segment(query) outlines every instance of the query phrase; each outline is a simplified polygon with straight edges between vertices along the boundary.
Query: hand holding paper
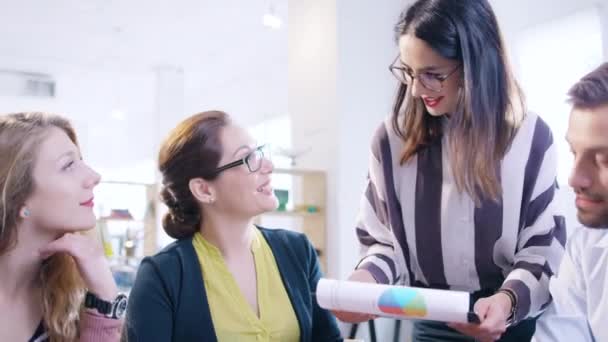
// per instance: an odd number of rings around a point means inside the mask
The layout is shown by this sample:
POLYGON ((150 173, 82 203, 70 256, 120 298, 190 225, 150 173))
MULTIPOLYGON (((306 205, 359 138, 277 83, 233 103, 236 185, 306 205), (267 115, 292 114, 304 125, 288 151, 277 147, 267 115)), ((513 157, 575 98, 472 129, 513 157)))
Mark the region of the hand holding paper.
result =
POLYGON ((468 323, 473 322, 480 322, 476 314, 469 312, 470 299, 468 292, 438 290, 430 289, 375 284, 325 279, 321 279, 317 286, 316 297, 320 306, 324 309, 365 313, 387 317, 406 319, 413 319, 468 323))

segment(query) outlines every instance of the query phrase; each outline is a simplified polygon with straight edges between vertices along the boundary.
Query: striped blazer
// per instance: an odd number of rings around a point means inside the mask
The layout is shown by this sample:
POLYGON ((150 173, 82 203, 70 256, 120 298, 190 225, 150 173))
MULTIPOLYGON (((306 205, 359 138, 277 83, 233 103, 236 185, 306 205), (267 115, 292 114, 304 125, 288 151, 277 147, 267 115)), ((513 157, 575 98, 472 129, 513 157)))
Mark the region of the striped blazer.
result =
POLYGON ((556 211, 554 199, 557 188, 556 175, 556 152, 551 131, 547 124, 537 115, 530 113, 525 118, 500 165, 500 178, 502 192, 500 201, 484 200, 477 207, 469 194, 458 192, 449 162, 447 138, 440 139, 421 150, 405 164, 399 165, 404 142, 394 133, 390 120, 386 120, 375 133, 372 143, 368 180, 357 220, 356 232, 362 251, 362 258, 357 267, 368 270, 378 282, 473 292, 509 288, 518 295, 518 307, 515 314, 516 321, 539 314, 550 301, 548 286, 550 276, 556 271, 563 255, 566 238, 565 218, 556 211))

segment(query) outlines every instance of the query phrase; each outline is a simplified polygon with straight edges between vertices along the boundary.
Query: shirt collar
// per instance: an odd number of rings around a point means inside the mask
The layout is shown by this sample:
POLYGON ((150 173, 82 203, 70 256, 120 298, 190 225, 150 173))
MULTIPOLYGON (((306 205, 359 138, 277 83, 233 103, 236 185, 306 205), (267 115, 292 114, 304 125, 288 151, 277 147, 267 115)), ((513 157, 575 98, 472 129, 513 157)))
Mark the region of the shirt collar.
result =
POLYGON ((603 237, 596 242, 595 247, 606 248, 608 248, 608 228, 601 228, 603 231, 604 232, 603 237))

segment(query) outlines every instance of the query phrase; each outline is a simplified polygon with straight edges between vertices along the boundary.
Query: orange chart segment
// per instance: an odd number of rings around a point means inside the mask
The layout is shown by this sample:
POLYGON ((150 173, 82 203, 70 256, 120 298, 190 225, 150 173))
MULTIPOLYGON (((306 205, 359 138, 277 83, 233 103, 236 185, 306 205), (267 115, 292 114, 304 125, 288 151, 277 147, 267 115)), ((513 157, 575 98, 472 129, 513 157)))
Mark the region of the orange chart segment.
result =
POLYGON ((412 317, 425 317, 427 314, 426 304, 423 296, 419 292, 414 289, 404 288, 392 288, 384 291, 379 300, 379 307, 381 311, 388 314, 412 317))

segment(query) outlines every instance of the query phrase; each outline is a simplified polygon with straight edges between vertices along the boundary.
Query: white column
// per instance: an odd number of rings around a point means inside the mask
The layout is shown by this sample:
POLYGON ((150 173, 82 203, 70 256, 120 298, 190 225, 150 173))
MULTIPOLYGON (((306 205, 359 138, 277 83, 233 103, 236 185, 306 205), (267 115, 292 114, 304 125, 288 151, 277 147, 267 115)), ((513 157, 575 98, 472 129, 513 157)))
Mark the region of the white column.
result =
POLYGON ((184 72, 180 67, 172 66, 160 66, 155 69, 156 81, 155 106, 158 123, 158 129, 157 134, 159 138, 158 144, 176 124, 183 118, 184 104, 184 72))
MULTIPOLYGON (((359 258, 359 251, 355 231, 355 221, 367 174, 371 137, 383 119, 389 115, 396 84, 388 70, 388 66, 398 52, 393 36, 393 27, 404 4, 402 0, 389 0, 378 2, 363 0, 290 0, 289 5, 289 113, 291 117, 294 148, 312 148, 311 152, 298 160, 298 167, 325 169, 328 173, 328 246, 328 277, 343 279, 349 275, 359 258)), ((379 340, 392 340, 393 320, 379 321, 377 327, 379 340)), ((360 328, 359 338, 366 338, 368 327, 364 323, 360 328)), ((348 326, 342 325, 343 332, 347 332, 348 326)))
MULTIPOLYGON (((155 69, 156 82, 155 103, 155 119, 157 124, 155 134, 157 138, 155 141, 157 146, 153 146, 154 151, 159 151, 160 144, 168 134, 171 129, 183 118, 184 104, 184 74, 182 68, 171 66, 160 66, 155 69)), ((174 241, 164 231, 162 227, 162 218, 168 209, 159 202, 157 208, 156 214, 157 218, 157 233, 156 242, 159 249, 174 241)), ((160 173, 156 171, 157 184, 160 184, 162 180, 160 173)), ((157 156, 155 154, 155 162, 157 156)))

